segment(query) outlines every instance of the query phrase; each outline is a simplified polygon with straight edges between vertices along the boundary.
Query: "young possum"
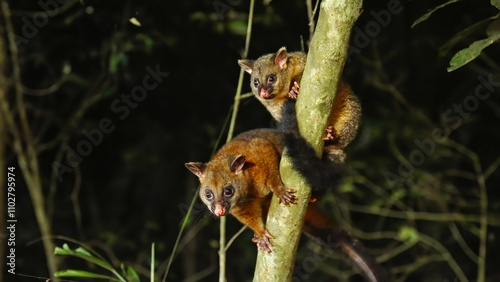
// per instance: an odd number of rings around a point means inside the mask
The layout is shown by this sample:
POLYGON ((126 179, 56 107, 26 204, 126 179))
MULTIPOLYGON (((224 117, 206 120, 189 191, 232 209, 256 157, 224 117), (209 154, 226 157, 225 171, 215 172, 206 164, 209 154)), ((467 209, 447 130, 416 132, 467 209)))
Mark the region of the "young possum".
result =
POLYGON ((259 129, 246 132, 236 137, 220 149, 209 163, 191 162, 184 165, 199 178, 201 184, 200 197, 212 213, 219 217, 230 213, 255 232, 254 241, 261 250, 269 252, 272 245, 269 240, 273 237, 265 228, 264 223, 267 213, 271 192, 277 196, 280 203, 288 204, 297 202, 292 190, 286 188, 281 181, 279 170, 279 162, 284 148, 283 143, 283 135, 276 130, 266 129, 259 129))
MULTIPOLYGON (((284 186, 280 178, 279 167, 280 159, 285 146, 285 138, 295 138, 290 136, 286 137, 288 133, 275 129, 258 129, 243 133, 221 148, 208 163, 195 162, 185 163, 186 167, 199 178, 201 185, 199 196, 213 214, 220 216, 230 213, 240 221, 254 231, 254 237, 252 241, 256 243, 259 249, 265 252, 271 252, 272 244, 270 240, 272 236, 265 227, 266 220, 271 198, 273 192, 277 197, 279 202, 288 205, 296 202, 294 191, 284 186)), ((317 208, 315 203, 309 203, 305 218, 303 231, 310 236, 329 246, 336 247, 350 259, 370 281, 386 281, 384 272, 365 251, 361 244, 351 237, 343 230, 335 225, 317 208)), ((313 187, 313 191, 322 189, 322 187, 313 187)))
MULTIPOLYGON (((283 103, 289 98, 296 99, 299 89, 299 83, 303 73, 306 61, 306 53, 302 52, 297 52, 287 53, 286 47, 282 47, 275 53, 267 54, 262 56, 255 60, 239 60, 238 63, 245 71, 251 75, 250 85, 253 93, 257 98, 268 110, 276 121, 280 121, 282 117, 282 111, 283 103)), ((352 91, 348 84, 342 81, 338 86, 334 103, 331 111, 329 124, 326 130, 324 152, 325 156, 331 160, 338 163, 343 163, 345 160, 344 148, 355 138, 361 119, 361 106, 359 100, 352 91)))

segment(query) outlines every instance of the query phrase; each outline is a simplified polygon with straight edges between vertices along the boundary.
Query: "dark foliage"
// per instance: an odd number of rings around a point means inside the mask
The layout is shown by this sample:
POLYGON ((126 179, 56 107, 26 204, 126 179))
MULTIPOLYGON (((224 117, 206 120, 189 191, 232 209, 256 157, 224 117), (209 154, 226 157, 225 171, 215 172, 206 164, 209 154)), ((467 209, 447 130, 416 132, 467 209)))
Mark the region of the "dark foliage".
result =
MULTIPOLYGON (((237 63, 243 48, 249 4, 245 0, 222 13, 215 3, 235 3, 239 1, 68 1, 64 7, 54 0, 57 15, 40 17, 44 1, 9 1, 18 44, 22 83, 25 87, 25 102, 32 133, 38 150, 43 189, 54 235, 70 237, 84 242, 105 254, 119 267, 118 260, 134 267, 145 281, 148 273, 151 242, 156 242, 156 256, 160 271, 164 270, 189 204, 195 193, 198 182, 183 166, 188 161, 208 161, 220 134, 231 107, 240 69, 237 63), (60 182, 54 174, 55 163, 68 167, 66 172, 58 171, 60 182), (142 26, 131 24, 129 18, 136 18, 142 26), (54 86, 45 95, 39 90, 54 86)), ((412 213, 481 215, 482 190, 479 178, 489 173, 485 183, 490 224, 487 230, 486 277, 488 281, 498 280, 499 234, 499 174, 493 165, 500 157, 500 91, 499 44, 494 43, 472 62, 453 72, 446 71, 452 55, 477 40, 486 38, 486 24, 463 37, 447 52, 440 48, 458 32, 499 12, 487 1, 462 1, 439 10, 426 21, 412 28, 413 22, 436 5, 435 1, 376 1, 364 2, 364 10, 353 32, 350 57, 343 74, 361 101, 364 113, 358 138, 348 147, 347 175, 338 189, 325 195, 320 204, 344 227, 378 255, 395 276, 411 281, 456 281, 458 273, 450 267, 448 256, 454 259, 469 280, 476 280, 478 266, 474 261, 481 243, 479 222, 432 216, 424 220, 412 213), (489 80, 494 82, 478 97, 475 89, 489 80), (394 2, 399 3, 398 13, 382 13, 394 2)), ((305 1, 272 1, 269 5, 257 2, 249 57, 254 58, 287 45, 289 51, 301 50, 301 41, 309 38, 305 1)), ((206 281, 217 279, 218 222, 198 200, 167 281, 181 281, 207 269, 206 281)), ((0 145, 7 147, 6 164, 18 168, 16 255, 16 273, 48 278, 45 256, 32 204, 8 133, 0 145)), ((326 251, 305 238, 297 256, 296 277, 303 280, 331 281, 331 276, 350 277, 353 269, 336 255, 326 251), (321 258, 311 266, 307 261, 319 253, 321 258)), ((256 248, 251 242, 251 231, 245 231, 228 250, 228 281, 249 281, 253 276, 256 248)), ((252 97, 242 101, 235 133, 274 124, 266 110, 252 97)), ((63 268, 87 269, 87 265, 65 257, 63 268)), ((230 238, 242 226, 230 217, 227 234, 230 238)), ((0 85, 8 89, 9 107, 16 108, 13 85, 0 85)), ((13 66, 9 59, 0 71, 10 78, 13 66)), ((0 34, 6 42, 4 17, 0 14, 0 34)), ((10 58, 9 48, 0 51, 10 58)), ((246 77, 244 91, 250 91, 246 77)), ((57 246, 64 242, 55 238, 57 246)), ((4 274, 7 282, 12 276, 4 274)))

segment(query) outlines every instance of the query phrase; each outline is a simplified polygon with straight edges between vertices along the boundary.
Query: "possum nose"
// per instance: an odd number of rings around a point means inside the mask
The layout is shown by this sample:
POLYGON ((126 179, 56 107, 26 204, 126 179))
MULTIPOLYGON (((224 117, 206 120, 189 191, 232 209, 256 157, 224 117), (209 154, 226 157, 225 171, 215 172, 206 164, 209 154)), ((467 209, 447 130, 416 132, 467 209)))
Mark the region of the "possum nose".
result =
POLYGON ((217 216, 221 216, 225 215, 226 211, 222 203, 218 203, 216 204, 215 205, 214 210, 214 214, 217 216))
POLYGON ((260 91, 260 96, 263 98, 268 98, 270 95, 271 94, 267 91, 269 90, 263 89, 260 91))

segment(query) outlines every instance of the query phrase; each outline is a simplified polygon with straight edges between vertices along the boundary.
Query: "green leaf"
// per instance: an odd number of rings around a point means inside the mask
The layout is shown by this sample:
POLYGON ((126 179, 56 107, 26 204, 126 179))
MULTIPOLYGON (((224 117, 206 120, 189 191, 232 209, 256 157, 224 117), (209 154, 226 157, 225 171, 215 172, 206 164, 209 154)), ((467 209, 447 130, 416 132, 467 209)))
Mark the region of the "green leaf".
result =
POLYGON ((498 9, 500 10, 500 0, 492 0, 490 1, 491 5, 492 5, 498 9))
POLYGON ((129 19, 129 22, 134 25, 140 27, 142 25, 138 19, 134 17, 133 17, 129 19))
POLYGON ((103 275, 91 272, 90 272, 79 270, 68 269, 66 270, 59 271, 55 273, 55 277, 82 277, 89 278, 102 279, 106 279, 112 281, 120 281, 115 278, 110 276, 103 275))
POLYGON ((80 247, 79 246, 76 250, 75 248, 75 252, 82 255, 87 256, 88 256, 92 257, 91 253, 84 249, 80 247))
POLYGON ((145 51, 146 52, 150 54, 154 46, 154 41, 151 37, 146 34, 137 34, 136 37, 136 39, 143 42, 145 51))
POLYGON ((462 41, 467 37, 475 32, 477 32, 480 30, 484 30, 487 24, 488 24, 493 20, 499 17, 500 14, 497 14, 497 15, 484 19, 466 28, 459 32, 439 48, 439 55, 444 57, 455 45, 462 41))
POLYGON ((247 23, 243 21, 233 21, 228 24, 228 28, 231 33, 236 35, 240 35, 242 36, 246 35, 247 29, 247 23))
POLYGON ((450 67, 446 70, 449 72, 453 71, 463 66, 478 57, 483 49, 487 47, 496 41, 500 38, 500 33, 491 36, 485 39, 477 41, 473 43, 467 48, 461 50, 454 55, 450 62, 450 67))
POLYGON ((412 24, 411 28, 415 27, 417 25, 422 22, 426 21, 433 13, 442 8, 446 6, 456 2, 457 2, 462 0, 451 0, 449 1, 436 7, 425 14, 418 19, 412 24))
POLYGON ((403 226, 399 231, 399 238, 403 240, 413 242, 417 241, 419 236, 417 231, 412 227, 408 226, 403 226))
POLYGON ((85 260, 89 262, 97 265, 107 270, 112 271, 114 270, 112 266, 106 261, 100 258, 96 257, 86 250, 80 247, 75 250, 76 251, 71 250, 69 246, 65 243, 64 245, 63 243, 63 248, 56 247, 54 253, 57 255, 65 255, 74 256, 85 260))
POLYGON ((340 187, 339 186, 337 191, 340 193, 349 193, 355 191, 355 186, 352 181, 346 181, 340 187))
POLYGON ((122 263, 121 267, 123 276, 125 277, 126 281, 131 282, 140 282, 139 276, 133 268, 129 266, 125 267, 122 263))

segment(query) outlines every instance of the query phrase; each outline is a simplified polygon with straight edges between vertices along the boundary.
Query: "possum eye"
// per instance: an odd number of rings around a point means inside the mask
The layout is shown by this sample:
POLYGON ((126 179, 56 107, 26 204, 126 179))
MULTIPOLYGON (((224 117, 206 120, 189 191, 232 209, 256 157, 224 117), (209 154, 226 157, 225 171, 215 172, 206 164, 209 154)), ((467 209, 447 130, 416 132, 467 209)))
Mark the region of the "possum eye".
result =
POLYGON ((256 77, 253 82, 254 87, 257 88, 259 85, 260 84, 258 79, 256 77))
POLYGON ((268 75, 267 81, 268 83, 272 83, 276 82, 276 75, 270 75, 269 77, 268 75))
POLYGON ((231 186, 229 186, 225 188, 224 187, 223 194, 226 197, 231 197, 234 193, 234 188, 231 186))
POLYGON ((213 194, 211 190, 206 190, 205 192, 205 196, 207 200, 212 200, 213 198, 213 194))

